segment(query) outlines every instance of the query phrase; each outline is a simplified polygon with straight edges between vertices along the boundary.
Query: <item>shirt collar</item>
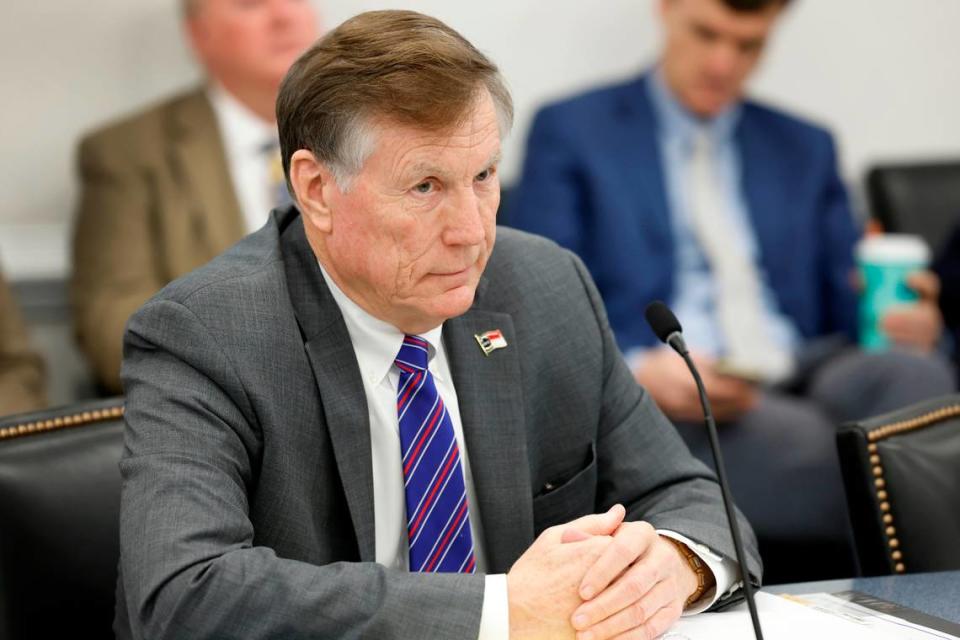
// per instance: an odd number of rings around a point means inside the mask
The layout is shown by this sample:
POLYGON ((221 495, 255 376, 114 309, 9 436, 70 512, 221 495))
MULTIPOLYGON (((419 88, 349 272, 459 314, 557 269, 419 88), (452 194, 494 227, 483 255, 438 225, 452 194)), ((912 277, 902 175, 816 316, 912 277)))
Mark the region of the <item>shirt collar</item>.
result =
POLYGON ((262 153, 268 146, 277 144, 278 135, 275 124, 266 122, 237 99, 218 83, 211 81, 207 93, 223 135, 225 145, 230 155, 262 153))
MULTIPOLYGON (((361 373, 371 386, 379 385, 391 371, 405 334, 392 325, 369 314, 340 289, 321 264, 320 270, 327 285, 344 318, 357 358, 361 373)), ((441 342, 443 324, 418 335, 429 343, 429 358, 432 362, 441 342)), ((438 371, 431 367, 431 373, 436 377, 441 377, 438 371)))
POLYGON ((725 142, 731 138, 741 116, 742 106, 739 101, 732 104, 719 114, 711 118, 702 118, 692 113, 681 104, 667 84, 661 67, 658 66, 648 77, 646 87, 663 135, 669 140, 677 141, 683 144, 691 144, 699 132, 705 132, 714 142, 725 142))

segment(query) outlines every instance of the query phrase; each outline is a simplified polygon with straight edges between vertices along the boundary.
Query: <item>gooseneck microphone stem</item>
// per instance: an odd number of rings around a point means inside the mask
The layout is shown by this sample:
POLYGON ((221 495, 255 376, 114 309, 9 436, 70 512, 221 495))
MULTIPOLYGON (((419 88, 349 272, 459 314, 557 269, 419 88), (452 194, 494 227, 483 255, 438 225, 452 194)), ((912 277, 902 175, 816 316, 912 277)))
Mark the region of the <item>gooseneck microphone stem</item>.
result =
POLYGON ((756 640, 764 640, 755 603, 753 586, 750 580, 746 557, 731 495, 720 448, 716 425, 703 381, 689 353, 682 335, 682 326, 667 305, 660 301, 654 301, 647 306, 645 312, 646 319, 656 336, 676 351, 684 360, 696 383, 706 423, 711 448, 727 517, 734 544, 736 559, 739 564, 742 586, 749 610, 756 640))
POLYGON ((668 341, 682 356, 696 383, 704 413, 709 439, 721 490, 724 505, 734 543, 736 557, 739 564, 744 593, 750 614, 756 640, 764 640, 761 629, 754 596, 754 588, 749 577, 749 572, 737 519, 735 514, 733 501, 729 491, 729 485, 719 443, 716 425, 702 379, 685 346, 682 350, 676 348, 676 345, 668 341))

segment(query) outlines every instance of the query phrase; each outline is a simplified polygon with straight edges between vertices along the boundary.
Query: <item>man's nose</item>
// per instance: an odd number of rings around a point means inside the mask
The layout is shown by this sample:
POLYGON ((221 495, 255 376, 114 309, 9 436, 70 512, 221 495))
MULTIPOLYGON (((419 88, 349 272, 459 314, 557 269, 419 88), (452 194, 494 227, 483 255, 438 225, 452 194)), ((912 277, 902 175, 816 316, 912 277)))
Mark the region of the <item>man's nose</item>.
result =
POLYGON ((492 206, 480 198, 473 189, 464 190, 460 195, 451 202, 444 237, 445 243, 453 245, 473 245, 480 244, 485 236, 484 217, 486 213, 485 207, 492 206))
POLYGON ((734 75, 739 64, 741 55, 735 44, 724 42, 718 42, 712 47, 707 60, 707 67, 711 77, 720 80, 725 80, 729 79, 734 75))

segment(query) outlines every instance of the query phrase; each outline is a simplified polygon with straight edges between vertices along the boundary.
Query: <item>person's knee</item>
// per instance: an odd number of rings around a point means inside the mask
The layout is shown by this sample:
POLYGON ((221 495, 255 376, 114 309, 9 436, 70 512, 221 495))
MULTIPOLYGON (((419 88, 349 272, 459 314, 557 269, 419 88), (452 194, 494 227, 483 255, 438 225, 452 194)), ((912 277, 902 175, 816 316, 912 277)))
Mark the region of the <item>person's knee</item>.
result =
POLYGON ((865 367, 874 375, 883 379, 889 384, 914 390, 918 400, 954 392, 957 386, 953 369, 946 360, 937 354, 927 355, 895 350, 870 355, 865 367))
POLYGON ((825 369, 811 387, 811 395, 834 419, 837 424, 871 417, 899 409, 930 398, 951 393, 956 389, 953 371, 944 359, 937 357, 893 350, 881 353, 852 352, 838 359, 825 369))
POLYGON ((835 446, 835 426, 830 418, 813 402, 807 399, 776 394, 763 394, 757 407, 744 417, 736 426, 734 438, 763 446, 770 452, 781 451, 791 451, 795 454, 802 452, 815 456, 824 451, 832 451, 835 446))

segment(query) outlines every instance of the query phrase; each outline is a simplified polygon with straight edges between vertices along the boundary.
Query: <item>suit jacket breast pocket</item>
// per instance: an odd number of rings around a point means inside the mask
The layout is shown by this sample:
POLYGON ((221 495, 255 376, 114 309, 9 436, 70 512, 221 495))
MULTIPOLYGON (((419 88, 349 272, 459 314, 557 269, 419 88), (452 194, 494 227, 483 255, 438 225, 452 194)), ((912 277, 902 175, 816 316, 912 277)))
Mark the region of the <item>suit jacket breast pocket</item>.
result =
POLYGON ((596 499, 597 477, 597 466, 595 444, 591 442, 585 465, 581 468, 554 480, 547 482, 533 499, 533 508, 535 531, 537 535, 545 529, 594 512, 596 499))

